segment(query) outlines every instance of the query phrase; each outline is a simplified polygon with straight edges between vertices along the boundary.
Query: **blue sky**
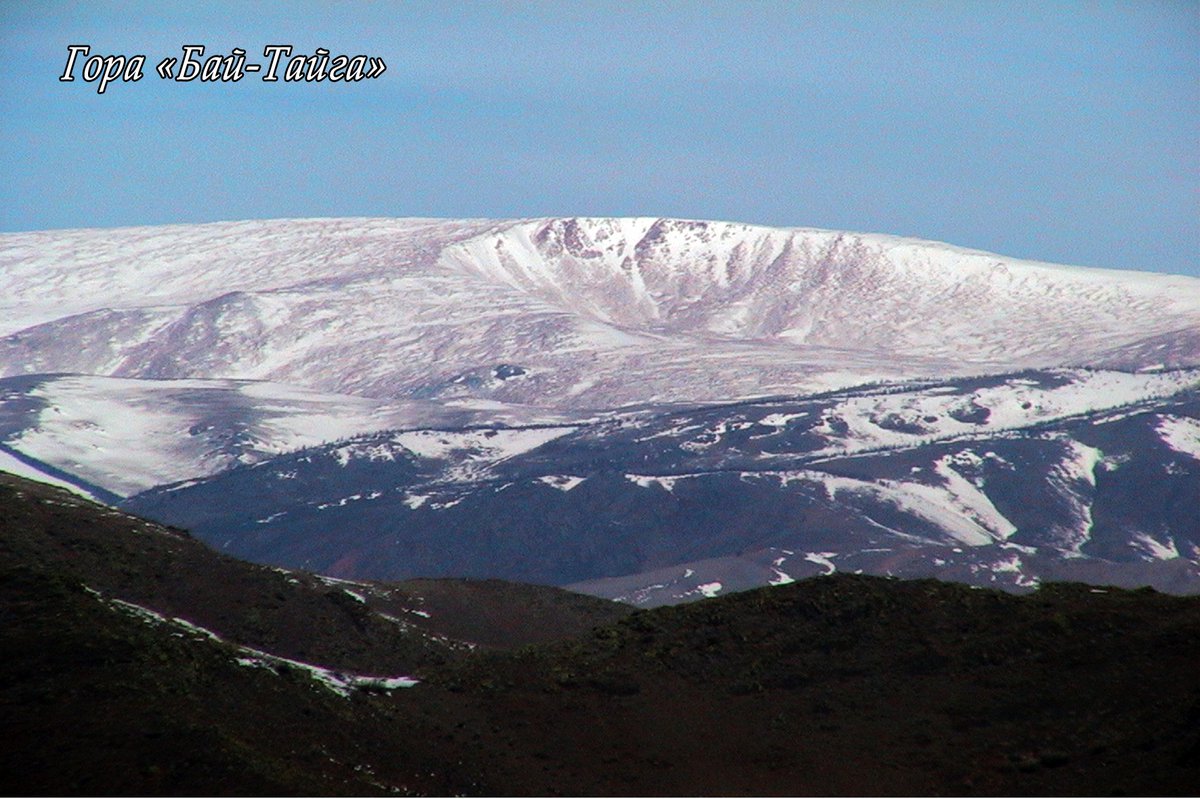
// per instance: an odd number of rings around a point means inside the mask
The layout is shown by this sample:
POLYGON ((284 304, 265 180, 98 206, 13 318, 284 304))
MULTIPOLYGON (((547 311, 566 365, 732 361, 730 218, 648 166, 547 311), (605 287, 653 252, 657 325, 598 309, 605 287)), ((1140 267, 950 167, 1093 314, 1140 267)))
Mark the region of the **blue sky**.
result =
POLYGON ((277 217, 346 216, 524 217, 550 215, 663 215, 913 235, 1039 260, 1200 275, 1200 2, 986 2, 452 3, 7 3, 0 7, 0 231, 277 217), (265 84, 252 75, 237 84, 184 84, 158 80, 152 66, 187 44, 204 44, 210 54, 241 47, 260 63, 264 44, 383 56, 389 69, 382 78, 350 85, 265 84), (147 54, 146 76, 138 83, 113 84, 102 97, 84 82, 59 83, 69 44, 90 44, 94 53, 147 54))

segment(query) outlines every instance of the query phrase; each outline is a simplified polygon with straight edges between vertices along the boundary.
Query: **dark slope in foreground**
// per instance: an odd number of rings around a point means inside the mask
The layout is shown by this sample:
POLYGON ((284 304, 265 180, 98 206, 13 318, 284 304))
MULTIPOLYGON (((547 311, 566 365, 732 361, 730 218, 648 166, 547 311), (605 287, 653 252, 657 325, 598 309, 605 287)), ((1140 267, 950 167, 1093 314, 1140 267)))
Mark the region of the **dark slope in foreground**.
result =
POLYGON ((90 502, 63 491, 0 473, 0 558, 28 569, 47 571, 81 582, 102 595, 145 606, 171 617, 178 616, 236 642, 309 663, 336 663, 343 668, 367 670, 400 665, 408 669, 444 662, 473 647, 512 647, 572 636, 629 612, 624 606, 548 587, 512 584, 499 581, 425 580, 385 584, 342 581, 308 573, 253 565, 215 552, 183 531, 148 522, 90 502))
POLYGON ((449 690, 460 690, 493 721, 503 719, 484 761, 498 791, 675 794, 843 794, 868 795, 1191 794, 1200 783, 1200 690, 1195 669, 1200 653, 1200 602, 1143 591, 1098 590, 1078 584, 1055 584, 1023 597, 926 580, 909 582, 839 574, 635 615, 580 642, 504 656, 472 659, 437 681, 449 690))
MULTIPOLYGON (((512 651, 463 651, 431 631, 389 636, 372 620, 391 586, 348 586, 219 559, 190 540, 29 482, 0 480, 0 737, 0 791, 39 794, 363 794, 385 792, 455 794, 1080 794, 1191 794, 1200 782, 1200 599, 1055 584, 1024 597, 939 583, 837 575, 634 615, 584 633, 588 612, 532 587, 452 582, 440 607, 459 606, 463 626, 492 627, 486 619, 514 618, 528 597, 542 597, 541 618, 572 618, 577 638, 512 651), (250 651, 268 641, 308 649, 309 658, 333 671, 320 672, 250 651), (355 680, 340 671, 386 676, 414 673, 424 681, 406 690, 355 680), (227 626, 196 620, 200 607, 224 603, 227 626), (171 619, 186 600, 191 621, 216 630, 224 641, 171 619), (297 633, 284 610, 296 604, 315 623, 297 633), (253 643, 229 641, 251 617, 259 627, 253 643), (282 598, 244 588, 277 578, 282 598), (165 586, 189 584, 188 598, 165 586), (415 653, 405 635, 423 642, 415 653)), ((438 582, 402 589, 429 598, 438 582)))

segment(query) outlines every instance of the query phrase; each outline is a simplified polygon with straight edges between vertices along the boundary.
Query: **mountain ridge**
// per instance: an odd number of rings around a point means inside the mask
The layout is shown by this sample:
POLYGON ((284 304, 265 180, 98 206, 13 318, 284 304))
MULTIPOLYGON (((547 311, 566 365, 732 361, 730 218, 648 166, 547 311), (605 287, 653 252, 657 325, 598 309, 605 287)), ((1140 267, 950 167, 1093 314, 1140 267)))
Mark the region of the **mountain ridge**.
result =
MULTIPOLYGON (((1200 278, 1044 265, 912 240, 874 235, 655 219, 564 219, 524 221, 320 220, 7 235, 0 237, 0 281, 9 325, 0 341, 0 375, 61 371, 128 377, 266 379, 322 390, 388 399, 465 397, 561 407, 605 407, 677 397, 704 401, 843 386, 867 380, 1088 364, 1107 353, 1200 324, 1200 278), (489 382, 477 374, 507 363, 523 370, 513 378, 489 382), (709 380, 695 379, 696 364, 708 364, 709 380)), ((1200 342, 1164 359, 1127 355, 1141 366, 1200 364, 1200 342)))

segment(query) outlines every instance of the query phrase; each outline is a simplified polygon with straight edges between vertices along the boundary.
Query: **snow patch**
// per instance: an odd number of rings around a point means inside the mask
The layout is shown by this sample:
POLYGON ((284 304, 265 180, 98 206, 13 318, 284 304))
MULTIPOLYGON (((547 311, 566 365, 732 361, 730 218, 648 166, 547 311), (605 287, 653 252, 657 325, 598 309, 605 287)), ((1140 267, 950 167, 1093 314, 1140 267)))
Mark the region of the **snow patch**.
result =
POLYGON ((949 504, 967 518, 972 520, 989 533, 993 539, 1002 540, 1009 538, 1017 530, 1016 526, 1000 513, 982 489, 982 481, 970 481, 954 468, 955 463, 979 468, 983 460, 968 449, 953 455, 945 456, 934 463, 934 472, 946 482, 945 490, 949 504))
POLYGON ((625 474, 624 478, 642 488, 649 488, 654 486, 658 486, 669 493, 673 493, 674 486, 681 476, 651 476, 631 474, 625 474))
POLYGON ((827 552, 819 553, 811 552, 807 552, 803 558, 807 561, 819 565, 826 568, 825 576, 831 574, 837 571, 836 566, 830 559, 839 553, 827 552))
POLYGON ((1016 576, 1013 581, 1016 586, 1034 588, 1038 586, 1040 581, 1035 577, 1026 575, 1024 565, 1019 554, 1013 553, 1007 559, 996 562, 991 567, 992 572, 996 574, 1012 574, 1016 576))
POLYGON ((403 503, 413 510, 415 510, 421 507, 431 498, 430 495, 410 494, 406 494, 403 500, 403 503))
POLYGON ((772 577, 769 579, 768 584, 773 586, 789 584, 796 581, 792 577, 778 568, 772 568, 772 577))
POLYGON ((1176 542, 1169 535, 1164 543, 1145 533, 1134 534, 1134 540, 1131 544, 1150 559, 1163 561, 1181 558, 1176 542))
POLYGON ((586 480, 587 478, 568 475, 550 475, 537 478, 539 482, 547 485, 564 492, 568 492, 586 480))
POLYGON ((1161 415, 1156 426, 1161 440, 1173 450, 1200 461, 1200 420, 1188 417, 1169 415, 1161 415))
POLYGON ((509 459, 531 451, 553 440, 575 431, 577 426, 557 427, 471 429, 454 431, 446 430, 424 430, 404 432, 393 436, 393 441, 421 459, 446 462, 444 470, 436 482, 444 483, 481 481, 490 477, 494 467, 509 459))
POLYGON ((576 427, 539 427, 535 428, 494 428, 482 430, 449 431, 429 430, 412 431, 394 435, 393 441, 421 458, 444 459, 464 455, 491 460, 500 460, 528 452, 548 442, 574 431, 576 427))
POLYGON ((785 428, 791 420, 808 416, 808 412, 790 413, 772 413, 759 419, 757 423, 761 425, 777 428, 785 428))

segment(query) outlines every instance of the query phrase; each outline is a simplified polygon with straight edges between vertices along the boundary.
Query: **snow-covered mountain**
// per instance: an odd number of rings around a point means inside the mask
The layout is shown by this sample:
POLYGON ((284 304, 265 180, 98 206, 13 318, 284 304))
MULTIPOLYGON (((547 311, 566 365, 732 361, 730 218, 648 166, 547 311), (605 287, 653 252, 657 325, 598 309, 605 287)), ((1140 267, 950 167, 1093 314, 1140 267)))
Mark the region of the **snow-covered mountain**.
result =
POLYGON ((1200 279, 1042 264, 893 236, 663 219, 567 219, 525 220, 288 220, 0 235, 0 466, 56 481, 198 531, 214 544, 262 561, 314 567, 341 575, 484 574, 580 584, 595 593, 655 604, 837 568, 949 577, 1019 587, 1056 576, 1150 582, 1182 591, 1200 588, 1197 389, 1200 363, 1200 279))
POLYGON ((1123 369, 1200 363, 1200 289, 1192 278, 1033 264, 927 242, 873 235, 657 219, 560 219, 528 221, 326 220, 254 222, 171 227, 11 234, 0 237, 0 376, 61 372, 150 379, 215 378, 263 380, 378 399, 470 397, 565 408, 605 408, 647 401, 715 401, 843 387, 872 380, 1120 362, 1123 369))

